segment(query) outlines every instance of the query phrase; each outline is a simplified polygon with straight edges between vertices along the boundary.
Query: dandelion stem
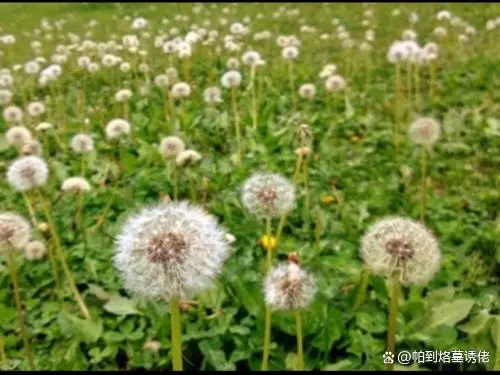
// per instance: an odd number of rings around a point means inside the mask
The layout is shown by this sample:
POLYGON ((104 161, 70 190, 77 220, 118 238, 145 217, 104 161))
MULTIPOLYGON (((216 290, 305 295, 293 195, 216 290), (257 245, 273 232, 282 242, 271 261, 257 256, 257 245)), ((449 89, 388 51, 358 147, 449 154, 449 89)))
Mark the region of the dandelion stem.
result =
POLYGON ((256 80, 255 73, 256 75, 256 69, 255 65, 252 64, 251 69, 251 82, 252 106, 252 113, 253 129, 257 130, 257 103, 255 82, 256 80))
MULTIPOLYGON (((400 275, 399 272, 395 272, 392 276, 391 280, 392 284, 391 302, 390 307, 389 319, 387 339, 387 352, 395 354, 395 340, 397 325, 397 319, 399 303, 400 288, 400 284, 399 279, 400 275)), ((385 366, 387 370, 392 370, 394 363, 389 363, 385 366)))
POLYGON ((304 365, 303 342, 303 337, 302 320, 300 311, 296 311, 295 314, 296 327, 297 349, 297 362, 296 366, 297 366, 296 370, 301 371, 305 370, 304 369, 304 365))
POLYGON ((414 75, 414 79, 415 99, 415 103, 417 111, 421 111, 421 105, 420 84, 420 71, 418 63, 415 66, 413 71, 414 75))
POLYGON ((240 137, 241 139, 240 130, 240 121, 237 109, 236 96, 236 88, 232 88, 231 91, 232 108, 233 110, 235 122, 236 135, 237 143, 237 152, 238 160, 240 160, 241 156, 241 142, 240 137))
POLYGON ((18 320, 20 330, 23 341, 26 360, 27 360, 30 370, 34 370, 36 369, 33 356, 30 345, 26 329, 25 324, 24 314, 22 310, 20 294, 19 289, 19 285, 17 273, 17 269, 15 260, 15 256, 12 250, 9 249, 8 252, 9 263, 12 285, 13 283, 13 289, 15 304, 18 320))
POLYGON ((353 307, 353 311, 357 311, 359 308, 364 302, 366 298, 366 293, 370 278, 372 272, 368 269, 364 269, 361 274, 361 278, 357 292, 355 302, 353 307))
POLYGON ((296 102, 297 104, 296 98, 294 85, 293 68, 293 63, 291 62, 289 62, 288 67, 288 71, 290 88, 292 99, 293 107, 293 111, 297 110, 296 109, 296 102))
POLYGON ((427 177, 427 164, 428 150, 424 147, 422 151, 421 162, 421 180, 420 203, 420 219, 423 223, 425 220, 426 211, 427 185, 426 181, 427 177))
POLYGON ((35 212, 35 211, 31 202, 29 198, 29 195, 25 192, 23 192, 22 195, 29 213, 30 218, 33 225, 35 226, 39 225, 37 223, 35 212))
POLYGON ((173 371, 183 371, 182 355, 181 332, 180 309, 180 304, 179 297, 172 297, 169 302, 170 306, 171 320, 171 354, 173 366, 173 371))
POLYGON ((37 189, 39 195, 42 202, 43 207, 51 235, 55 253, 58 257, 61 264, 63 268, 63 272, 68 280, 70 288, 79 307, 82 313, 87 319, 91 320, 90 314, 86 306, 84 301, 79 292, 76 286, 74 279, 65 259, 64 251, 61 246, 59 237, 57 233, 50 208, 49 203, 40 190, 41 189, 37 189))
POLYGON ((270 344, 271 328, 271 311, 270 309, 266 304, 265 309, 265 326, 263 352, 262 368, 263 372, 268 370, 269 355, 270 344))
POLYGON ((78 221, 78 225, 81 232, 84 245, 84 249, 87 254, 88 248, 88 244, 86 230, 84 222, 84 208, 83 210, 84 202, 84 194, 85 193, 81 192, 78 195, 78 199, 77 214, 76 216, 78 221))
POLYGON ((396 62, 396 66, 395 89, 395 108, 394 131, 394 139, 396 150, 399 153, 399 129, 401 118, 401 67, 399 62, 396 62))

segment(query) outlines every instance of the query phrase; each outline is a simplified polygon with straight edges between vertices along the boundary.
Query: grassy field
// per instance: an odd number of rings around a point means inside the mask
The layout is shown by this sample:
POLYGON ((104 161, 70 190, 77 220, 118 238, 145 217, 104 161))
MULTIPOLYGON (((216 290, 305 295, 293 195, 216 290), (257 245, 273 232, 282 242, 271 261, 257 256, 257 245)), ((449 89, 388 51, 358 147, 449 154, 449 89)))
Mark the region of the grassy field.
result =
POLYGON ((266 3, 216 4, 41 4, 1 3, 0 8, 0 69, 0 102, 4 110, 0 123, 0 214, 15 213, 31 221, 30 241, 40 241, 45 251, 39 260, 30 249, 7 241, 10 232, 0 216, 0 369, 28 370, 31 363, 21 336, 24 330, 38 370, 101 370, 172 369, 178 341, 172 297, 153 301, 129 290, 113 261, 126 220, 146 206, 170 206, 174 200, 188 200, 216 218, 229 235, 231 251, 221 270, 202 292, 180 298, 183 369, 188 370, 260 370, 267 353, 269 370, 383 370, 385 353, 395 341, 395 353, 437 351, 437 359, 413 360, 409 364, 395 363, 394 369, 467 370, 500 370, 500 216, 500 51, 498 47, 500 6, 496 4, 403 4, 266 3), (363 236, 380 218, 398 216, 422 222, 437 239, 441 259, 437 272, 424 285, 402 285, 362 259, 363 236), (317 286, 312 303, 299 311, 274 311, 269 321, 262 285, 269 265, 295 263, 295 258, 317 286), (268 220, 254 215, 242 202, 242 186, 255 172, 281 174, 296 188, 293 210, 268 220), (48 164, 48 180, 22 192, 6 176, 23 154, 37 154, 48 164), (394 64, 386 58, 394 41, 413 38, 420 47, 437 42, 438 57, 421 64, 404 61, 394 64), (161 140, 176 135, 202 158, 185 165, 158 152, 161 140), (432 147, 421 147, 408 135, 411 125, 428 116, 439 124, 440 137, 432 147), (188 35, 189 30, 198 30, 188 58, 163 51, 164 42, 188 35), (170 68, 176 68, 178 80, 189 84, 190 95, 176 100, 172 80, 162 89, 155 78, 170 68), (241 86, 227 89, 221 81, 231 57, 238 60, 241 86), (299 42, 297 59, 286 60, 276 37, 294 34, 299 42), (347 86, 339 91, 328 89, 328 77, 319 77, 326 64, 333 64, 347 86), (75 175, 86 178, 91 190, 70 195, 60 187, 75 175), (130 123, 130 132, 117 140, 109 139, 109 121, 120 118, 130 123), (76 153, 70 142, 80 132, 93 139, 91 153, 76 153), (29 131, 33 151, 7 134, 18 125, 29 131), (257 51, 265 63, 254 70, 241 59, 246 51, 257 51), (204 89, 218 85, 222 101, 213 105, 204 101, 204 89), (298 90, 305 83, 315 84, 315 96, 307 100, 298 90), (12 105, 23 109, 23 119, 9 119, 6 113, 12 105), (25 64, 39 56, 39 71, 28 75, 25 64), (131 99, 117 103, 116 93, 127 88, 133 93, 131 99), (103 61, 105 55, 120 56, 122 61, 108 68, 103 61), (37 115, 29 108, 31 102, 43 102, 44 113, 37 115), (98 66, 96 73, 80 62, 83 55, 98 66), (456 361, 439 360, 439 352, 456 353, 456 361), (143 29, 131 27, 138 16, 149 21, 143 29), (52 77, 45 69, 55 63, 62 73, 52 77), (239 21, 248 32, 240 34, 230 26, 239 21), (451 12, 450 20, 436 18, 442 9, 451 12), (256 33, 269 31, 270 39, 255 40, 256 33), (446 37, 435 35, 438 27, 446 28, 446 37), (15 35, 15 44, 5 44, 8 34, 15 35), (270 332, 270 346, 265 349, 265 334, 270 332), (472 360, 472 352, 481 352, 481 360, 472 360), (366 30, 373 30, 373 40, 367 40, 366 30))

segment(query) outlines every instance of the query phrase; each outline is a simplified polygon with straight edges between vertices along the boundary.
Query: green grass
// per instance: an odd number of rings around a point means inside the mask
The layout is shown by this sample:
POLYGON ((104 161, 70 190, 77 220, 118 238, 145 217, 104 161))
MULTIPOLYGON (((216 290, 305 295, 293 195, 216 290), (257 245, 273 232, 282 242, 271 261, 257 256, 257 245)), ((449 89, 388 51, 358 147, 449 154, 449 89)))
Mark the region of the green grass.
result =
MULTIPOLYGON (((310 125, 313 153, 309 161, 309 207, 306 203, 303 178, 297 184, 298 204, 287 220, 275 258, 285 262, 288 252, 297 251, 304 267, 315 279, 319 290, 312 307, 303 314, 305 369, 383 369, 390 285, 377 275, 370 278, 366 300, 355 313, 352 308, 363 265, 359 255, 360 238, 371 223, 387 214, 419 218, 420 153, 406 136, 407 128, 418 115, 432 116, 441 122, 443 134, 430 156, 427 225, 437 236, 443 256, 441 270, 424 289, 403 288, 398 323, 396 350, 488 350, 491 360, 485 364, 420 364, 418 368, 469 370, 500 369, 499 286, 500 234, 500 153, 498 51, 488 40, 484 26, 487 19, 500 14, 499 4, 375 4, 373 71, 368 83, 364 76, 365 63, 358 52, 353 59, 355 75, 348 78, 348 100, 329 98, 318 75, 325 63, 337 63, 340 74, 346 74, 346 58, 337 40, 321 41, 319 34, 336 30, 330 21, 337 16, 357 41, 363 39, 362 4, 242 4, 234 7, 234 14, 223 15, 231 21, 240 21, 247 15, 254 19, 259 12, 266 16, 252 23, 252 32, 268 29, 274 34, 270 41, 255 42, 245 37, 245 45, 260 52, 267 64, 259 70, 259 132, 251 132, 249 69, 242 65, 243 84, 237 95, 241 118, 246 131, 242 164, 234 164, 235 142, 233 117, 228 90, 223 89, 224 104, 213 109, 202 103, 203 88, 218 84, 229 56, 240 57, 247 47, 235 54, 223 50, 217 59, 209 48, 197 46, 191 59, 192 96, 183 102, 181 118, 165 123, 162 94, 153 86, 149 97, 138 96, 137 80, 131 73, 111 75, 101 72, 91 79, 76 68, 74 53, 57 84, 66 120, 50 103, 42 121, 52 122, 67 150, 61 150, 53 140, 40 137, 52 175, 45 189, 51 200, 57 226, 72 272, 92 315, 92 321, 83 320, 68 288, 62 305, 56 299, 49 259, 33 262, 18 256, 19 275, 29 334, 39 370, 171 369, 169 309, 167 303, 135 300, 128 295, 112 263, 114 240, 126 217, 167 194, 172 195, 173 186, 157 148, 162 137, 175 134, 204 156, 201 164, 183 170, 179 196, 205 206, 236 238, 234 252, 214 286, 196 298, 199 303, 182 315, 184 369, 259 370, 261 365, 264 319, 262 288, 265 254, 259 244, 265 225, 246 212, 240 202, 240 188, 245 179, 257 171, 276 172, 292 178, 300 123, 310 125), (387 48, 409 26, 407 14, 414 9, 421 16, 416 28, 421 44, 434 39, 431 33, 438 23, 435 13, 448 8, 478 29, 467 46, 453 45, 450 58, 438 60, 437 97, 427 98, 428 72, 423 77, 424 106, 418 113, 406 103, 400 152, 396 152, 393 140, 394 67, 385 61, 387 48), (77 199, 60 194, 61 181, 80 172, 80 158, 69 150, 70 138, 80 130, 92 134, 97 149, 88 159, 86 176, 94 189, 85 197, 84 220, 88 235, 88 252, 75 221, 77 199), (279 33, 297 35, 302 43, 295 67, 295 87, 307 82, 315 83, 319 93, 313 101, 298 100, 299 113, 292 113, 287 70, 274 39, 279 33), (129 114, 134 134, 121 155, 125 170, 119 174, 117 149, 105 140, 104 125, 122 112, 113 100, 116 89, 126 87, 134 91, 129 114), (320 29, 316 34, 300 34, 297 18, 272 19, 272 13, 281 6, 299 8, 306 23, 320 29), (88 125, 77 119, 77 89, 85 87, 86 98, 88 125), (148 338, 161 342, 158 353, 142 349, 148 338), (390 12, 397 6, 403 11, 401 17, 393 17, 390 12), (334 204, 322 203, 323 196, 335 196, 334 204), (96 229, 96 224, 103 213, 106 223, 96 229), (324 137, 332 125, 332 135, 324 137)), ((1 34, 13 33, 18 39, 9 54, 10 66, 33 58, 28 37, 21 33, 40 27, 40 18, 67 19, 63 34, 54 32, 52 41, 41 38, 45 58, 52 55, 61 35, 70 32, 99 41, 134 33, 124 16, 144 16, 152 23, 150 40, 143 39, 153 77, 170 66, 167 56, 151 46, 155 35, 176 25, 185 33, 192 21, 200 26, 207 17, 224 37, 230 30, 217 24, 222 3, 207 16, 192 15, 190 4, 122 4, 4 4, 0 4, 1 34), (191 15, 190 23, 173 21, 178 11, 191 15), (91 19, 99 21, 91 37, 83 36, 91 19), (160 23, 166 16, 171 22, 168 27, 160 23)), ((6 263, 0 260, 0 320, 7 359, 6 369, 26 369, 6 263)), ((276 312, 273 316, 270 369, 293 369, 296 348, 294 315, 276 312)), ((0 182, 0 208, 29 217, 23 200, 2 178, 0 182)), ((2 134, 0 141, 0 172, 5 175, 9 163, 17 157, 17 150, 8 147, 2 134)), ((36 88, 35 97, 54 96, 49 88, 36 88)), ((15 77, 23 89, 30 83, 17 71, 15 77)), ((38 221, 44 220, 40 202, 35 203, 38 221)), ((23 99, 17 90, 13 103, 22 107, 23 99)), ((173 62, 182 78, 182 64, 176 57, 173 62)), ((33 238, 43 239, 44 234, 34 230, 33 238)), ((1 119, 0 133, 9 126, 1 119)))

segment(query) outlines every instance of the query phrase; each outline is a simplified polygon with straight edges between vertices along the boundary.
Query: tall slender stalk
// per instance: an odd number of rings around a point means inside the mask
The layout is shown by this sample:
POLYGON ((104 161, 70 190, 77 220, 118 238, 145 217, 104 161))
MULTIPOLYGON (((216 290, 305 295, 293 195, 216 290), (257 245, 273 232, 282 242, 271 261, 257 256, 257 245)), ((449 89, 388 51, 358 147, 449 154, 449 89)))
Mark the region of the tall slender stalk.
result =
MULTIPOLYGON (((263 351, 262 370, 264 371, 268 370, 269 357, 269 353, 271 334, 271 312, 270 308, 266 304, 265 309, 265 315, 264 338, 263 351)), ((267 272, 270 272, 272 265, 272 261, 273 255, 271 246, 267 246, 267 272)), ((266 234, 269 240, 271 239, 272 228, 271 227, 271 219, 269 216, 266 220, 266 234)), ((272 241, 268 241, 270 245, 272 241)))
POLYGON ((395 96, 394 111, 395 109, 394 118, 394 139, 396 151, 399 151, 399 130, 401 119, 401 66, 399 62, 396 62, 395 92, 395 96))
MULTIPOLYGON (((397 320, 399 304, 400 288, 400 284, 399 279, 400 275, 399 272, 395 272, 391 278, 392 288, 390 308, 387 339, 387 351, 395 355, 395 339, 397 327, 397 320)), ((387 370, 392 370, 395 363, 389 363, 385 366, 387 370)))
POLYGON ((256 67, 253 63, 251 66, 251 83, 252 107, 252 115, 253 129, 257 129, 257 108, 256 85, 256 76, 255 78, 256 72, 256 67))
POLYGON ((78 194, 77 213, 76 217, 78 222, 79 229, 81 233, 84 245, 84 249, 87 254, 88 248, 88 243, 85 225, 84 220, 84 192, 79 192, 78 194))
POLYGON ((22 195, 29 213, 30 219, 32 223, 36 228, 37 224, 38 226, 36 218, 35 211, 32 204, 29 196, 28 193, 24 192, 23 191, 22 195))
POLYGON ((22 310, 18 278, 17 273, 17 269, 15 260, 15 256, 12 250, 8 248, 8 255, 10 271, 11 279, 13 285, 13 289, 15 304, 19 326, 21 334, 23 341, 25 356, 29 366, 30 370, 36 370, 34 359, 31 348, 26 329, 25 324, 24 314, 22 310))
POLYGON ((355 302, 353 307, 353 311, 357 311, 359 308, 364 302, 366 298, 366 292, 369 282, 371 274, 370 270, 366 268, 362 271, 361 276, 360 282, 357 291, 355 302))
POLYGON ((74 279, 65 259, 64 251, 61 246, 59 237, 57 233, 50 208, 49 203, 41 191, 37 189, 39 196, 43 206, 44 213, 46 217, 53 243, 54 247, 54 251, 58 258, 62 266, 64 274, 68 281, 70 288, 79 307, 82 313, 86 318, 90 320, 91 318, 90 314, 81 295, 80 294, 76 286, 74 279))
POLYGON ((232 87, 234 88, 231 88, 231 96, 232 106, 235 122, 236 137, 237 143, 237 152, 238 160, 242 159, 241 158, 241 138, 240 121, 237 108, 236 95, 236 88, 232 87))
POLYGON ((303 341, 303 337, 302 320, 300 311, 295 311, 296 330, 297 346, 297 362, 296 366, 297 366, 296 370, 301 371, 305 370, 304 369, 304 364, 303 341))
POLYGON ((5 351, 5 341, 3 335, 0 335, 0 364, 2 367, 2 368, 6 366, 7 364, 7 357, 5 351))
POLYGON ((420 84, 420 67, 418 61, 415 65, 413 72, 414 74, 414 79, 415 99, 415 103, 417 111, 421 111, 421 105, 420 84))
POLYGON ((288 65, 288 71, 290 88, 292 99, 293 106, 292 108, 294 112, 295 112, 297 105, 297 101, 296 97, 294 81, 293 70, 293 62, 289 62, 288 65))
POLYGON ((180 317, 180 302, 179 297, 172 297, 169 302, 170 307, 171 331, 171 353, 173 368, 174 371, 183 371, 182 352, 181 322, 180 317))
POLYGON ((427 193, 427 167, 428 151, 425 147, 422 149, 421 164, 421 178, 420 201, 420 220, 424 223, 426 213, 427 193))

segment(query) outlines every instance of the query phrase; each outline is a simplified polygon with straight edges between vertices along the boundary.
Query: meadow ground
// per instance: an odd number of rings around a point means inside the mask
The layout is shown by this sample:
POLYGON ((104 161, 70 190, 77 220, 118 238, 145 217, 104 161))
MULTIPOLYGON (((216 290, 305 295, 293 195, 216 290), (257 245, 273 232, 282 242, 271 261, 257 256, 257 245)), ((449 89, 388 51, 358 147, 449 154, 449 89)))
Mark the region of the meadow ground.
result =
POLYGON ((498 276, 500 257, 500 93, 499 4, 336 4, 332 3, 260 4, 1 4, 0 9, 0 102, 4 110, 0 123, 0 246, 0 368, 60 370, 169 369, 181 366, 194 370, 324 369, 383 369, 385 350, 419 352, 410 364, 395 363, 394 369, 500 370, 500 306, 498 276), (198 211, 173 224, 177 231, 165 232, 177 200, 188 200, 216 218, 221 226, 195 227, 208 216, 198 211), (123 223, 146 206, 167 210, 167 219, 152 219, 139 234, 123 223), (422 221, 432 234, 396 224, 375 233, 372 225, 388 215, 422 221), (286 177, 265 187, 242 188, 255 173, 273 173, 286 177), (287 273, 263 290, 268 264, 282 264, 287 273), (31 221, 32 231, 26 236, 5 212, 15 213, 31 221), (49 165, 46 179, 39 159, 22 159, 24 154, 38 155, 49 165), (80 146, 72 141, 79 132, 93 139, 86 153, 87 137, 80 146), (179 136, 188 151, 178 152, 179 140, 161 142, 166 136, 179 136), (174 290, 203 289, 177 298, 174 290), (165 296, 154 301, 146 297, 154 292, 165 296), (275 304, 288 308, 267 314, 275 304), (411 125, 421 133, 409 137, 411 125), (219 257, 228 259, 218 268, 219 257))

